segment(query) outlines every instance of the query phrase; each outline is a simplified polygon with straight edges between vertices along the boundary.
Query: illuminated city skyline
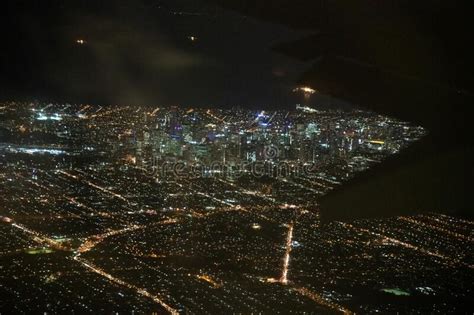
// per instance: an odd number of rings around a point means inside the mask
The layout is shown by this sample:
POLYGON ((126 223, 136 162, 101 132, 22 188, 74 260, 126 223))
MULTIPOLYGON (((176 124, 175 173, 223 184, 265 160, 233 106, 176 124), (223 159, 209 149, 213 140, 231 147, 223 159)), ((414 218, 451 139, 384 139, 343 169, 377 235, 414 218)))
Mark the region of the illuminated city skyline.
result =
POLYGON ((423 128, 373 113, 356 110, 309 110, 300 106, 290 111, 227 110, 171 107, 138 108, 123 106, 110 108, 88 105, 9 103, 1 103, 0 187, 3 193, 0 214, 0 236, 5 246, 1 253, 2 307, 5 311, 90 312, 120 311, 181 313, 188 312, 328 312, 359 313, 421 311, 434 308, 440 312, 458 311, 470 294, 462 289, 472 277, 473 266, 469 248, 472 222, 436 214, 341 222, 322 223, 318 199, 360 172, 401 151, 427 134, 423 128), (39 300, 18 304, 27 293, 29 287, 39 300), (397 299, 425 302, 403 306, 397 299), (377 295, 377 300, 367 299, 367 295, 377 295), (459 303, 446 302, 456 296, 459 303))

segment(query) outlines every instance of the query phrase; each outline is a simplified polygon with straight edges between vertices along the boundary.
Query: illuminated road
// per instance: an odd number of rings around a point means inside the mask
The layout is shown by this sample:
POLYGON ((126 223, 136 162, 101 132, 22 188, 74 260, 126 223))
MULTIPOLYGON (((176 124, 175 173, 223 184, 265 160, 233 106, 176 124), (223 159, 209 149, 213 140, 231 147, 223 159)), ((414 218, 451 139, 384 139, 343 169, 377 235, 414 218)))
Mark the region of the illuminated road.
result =
MULTIPOLYGON (((326 191, 334 188, 334 186, 332 185, 326 185, 320 182, 315 181, 310 179, 306 177, 303 177, 299 176, 298 179, 308 183, 314 186, 315 185, 324 189, 323 191, 319 191, 319 194, 324 194, 325 192, 326 191)), ((318 191, 317 189, 316 191, 318 191)))
POLYGON ((383 239, 383 240, 406 248, 417 251, 426 255, 432 256, 440 259, 444 261, 446 265, 448 265, 452 267, 460 264, 470 269, 474 269, 474 266, 462 262, 458 260, 429 250, 424 248, 407 243, 394 238, 388 237, 384 235, 363 228, 359 228, 347 223, 337 222, 341 225, 347 228, 360 232, 366 233, 377 237, 383 239))
POLYGON ((123 111, 129 108, 130 107, 122 107, 124 108, 119 108, 111 110, 104 112, 103 112, 99 114, 97 113, 101 110, 96 111, 96 113, 85 117, 82 119, 91 119, 95 118, 102 117, 112 114, 122 111, 123 111))
POLYGON ((292 246, 293 232, 293 224, 292 222, 289 226, 288 232, 286 240, 286 249, 285 253, 283 266, 282 273, 280 280, 281 283, 286 285, 288 282, 288 277, 287 279, 288 273, 289 265, 292 246))
POLYGON ((108 194, 121 200, 127 203, 128 205, 129 201, 126 198, 121 195, 117 194, 112 191, 111 191, 92 182, 84 179, 79 178, 78 176, 74 175, 62 170, 61 170, 57 172, 66 176, 82 182, 106 194, 108 194))
POLYGON ((213 114, 211 110, 210 109, 206 111, 206 114, 210 117, 216 120, 220 123, 224 123, 223 122, 225 123, 224 119, 217 116, 213 114))
POLYGON ((92 249, 105 240, 110 237, 125 234, 134 231, 151 227, 156 225, 173 224, 177 223, 179 221, 175 219, 170 219, 166 220, 145 225, 131 225, 125 228, 116 230, 109 231, 105 233, 99 235, 95 235, 87 238, 77 250, 78 253, 83 253, 91 251, 92 249))
POLYGON ((15 223, 11 223, 11 226, 24 232, 32 236, 32 239, 37 242, 41 244, 47 244, 53 248, 57 250, 64 251, 70 251, 70 249, 63 246, 63 245, 56 241, 48 237, 30 229, 20 224, 15 223))
MULTIPOLYGON (((162 306, 165 310, 171 314, 175 315, 179 314, 178 311, 168 305, 163 301, 161 297, 152 294, 142 288, 135 286, 115 277, 108 273, 96 267, 90 263, 80 257, 80 252, 73 257, 74 260, 95 273, 115 283, 133 290, 137 293, 141 295, 151 299, 155 302, 162 306)), ((49 245, 53 248, 57 250, 68 250, 59 243, 37 232, 27 228, 21 225, 16 223, 12 223, 11 226, 20 230, 32 236, 33 240, 41 244, 45 243, 49 245)), ((119 234, 119 230, 114 232, 109 232, 110 236, 119 234)), ((131 229, 127 230, 130 231, 131 229)))
MULTIPOLYGON (((161 296, 150 294, 146 289, 126 282, 99 268, 92 263, 81 257, 82 254, 92 251, 98 245, 108 238, 128 233, 149 227, 156 224, 172 224, 178 221, 174 219, 170 219, 163 222, 159 222, 143 225, 136 225, 129 223, 125 223, 125 227, 120 229, 104 232, 106 233, 91 236, 86 238, 76 251, 76 254, 73 259, 89 270, 115 283, 128 288, 134 291, 138 294, 151 299, 160 305, 170 313, 175 314, 178 312, 165 303, 161 296)), ((199 189, 191 189, 192 193, 203 196, 226 206, 226 208, 206 214, 205 216, 232 210, 248 212, 258 216, 267 221, 277 223, 276 221, 245 207, 239 206, 215 197, 205 191, 203 187, 199 187, 199 189)), ((280 278, 273 281, 285 285, 293 286, 288 279, 294 228, 294 223, 287 225, 288 229, 285 244, 285 252, 282 263, 283 264, 280 278)), ((280 203, 273 199, 259 192, 247 190, 232 183, 221 181, 226 184, 230 185, 238 192, 243 194, 257 197, 276 205, 283 209, 299 210, 298 206, 280 203)), ((63 171, 59 171, 60 174, 86 184, 110 196, 126 201, 125 197, 121 196, 106 188, 84 179, 82 175, 76 175, 63 171)), ((46 243, 57 249, 66 250, 62 245, 47 237, 20 225, 14 224, 14 227, 22 230, 32 235, 35 241, 42 243, 46 243)), ((220 283, 208 275, 196 274, 197 279, 208 283, 215 288, 221 287, 223 283, 220 283)), ((85 205, 73 198, 65 196, 61 196, 76 206, 85 209, 91 212, 97 213, 97 211, 85 205)), ((324 306, 333 305, 330 301, 312 298, 315 302, 324 306)), ((52 187, 45 187, 25 178, 27 180, 38 188, 46 191, 50 191, 52 187)), ((191 184, 191 182, 185 182, 186 187, 196 186, 196 183, 191 184)), ((294 290, 300 294, 307 291, 294 290)), ((183 187, 182 183, 175 183, 179 186, 183 187)), ((104 213, 105 217, 112 215, 104 213)), ((87 178, 87 174, 81 173, 87 178)))
POLYGON ((179 313, 177 310, 166 304, 160 296, 154 295, 150 293, 144 289, 128 283, 120 279, 115 277, 112 275, 93 265, 87 261, 79 257, 77 254, 73 259, 78 262, 83 266, 87 268, 93 272, 115 283, 130 289, 143 296, 151 299, 155 302, 162 306, 167 312, 174 315, 178 315, 179 313))
MULTIPOLYGON (((97 210, 86 205, 78 201, 74 198, 61 194, 63 195, 58 195, 58 197, 68 201, 71 204, 75 206, 89 211, 89 213, 95 215, 108 218, 113 218, 123 223, 129 223, 118 217, 118 214, 116 215, 97 210)), ((50 188, 43 185, 39 184, 35 181, 27 178, 18 174, 16 174, 17 177, 27 181, 29 183, 49 193, 54 190, 56 195, 57 193, 56 191, 60 189, 57 185, 50 184, 50 188)), ((43 174, 48 177, 52 177, 49 173, 39 169, 36 171, 43 174)), ((75 181, 78 178, 75 176, 75 181)), ((70 175, 73 176, 75 175, 70 175)))
POLYGON ((291 249, 292 251, 293 235, 294 223, 288 224, 288 231, 286 239, 286 248, 283 263, 282 275, 281 275, 280 279, 275 279, 273 278, 267 279, 267 282, 272 283, 278 283, 289 286, 293 290, 299 294, 308 298, 314 302, 320 305, 328 308, 332 310, 340 312, 344 314, 353 314, 353 312, 346 308, 325 298, 319 294, 304 287, 301 287, 288 280, 288 275, 290 259, 291 249))
POLYGON ((296 183, 285 178, 276 178, 279 180, 285 183, 287 183, 291 185, 295 186, 302 189, 316 194, 321 195, 321 191, 318 190, 313 188, 308 187, 298 183, 296 183))
POLYGON ((268 201, 272 203, 277 203, 275 199, 267 196, 259 192, 255 191, 248 190, 229 181, 224 180, 219 178, 217 178, 217 180, 233 187, 234 188, 236 188, 238 192, 244 194, 258 197, 266 201, 268 201))
POLYGON ((455 238, 459 240, 460 241, 465 241, 474 242, 474 239, 468 236, 453 232, 443 228, 428 224, 414 219, 410 217, 400 217, 397 219, 401 220, 421 226, 426 228, 431 229, 438 231, 455 238))
POLYGON ((87 238, 87 240, 76 250, 80 253, 84 253, 87 252, 91 250, 100 243, 104 241, 106 239, 110 237, 118 235, 137 230, 144 227, 145 226, 137 226, 136 225, 119 230, 115 230, 99 235, 92 236, 87 238))
POLYGON ((304 287, 293 287, 292 289, 294 290, 303 296, 304 296, 310 299, 318 304, 326 307, 332 310, 340 312, 347 315, 354 314, 353 312, 348 309, 347 309, 342 306, 327 300, 319 294, 308 289, 304 287))

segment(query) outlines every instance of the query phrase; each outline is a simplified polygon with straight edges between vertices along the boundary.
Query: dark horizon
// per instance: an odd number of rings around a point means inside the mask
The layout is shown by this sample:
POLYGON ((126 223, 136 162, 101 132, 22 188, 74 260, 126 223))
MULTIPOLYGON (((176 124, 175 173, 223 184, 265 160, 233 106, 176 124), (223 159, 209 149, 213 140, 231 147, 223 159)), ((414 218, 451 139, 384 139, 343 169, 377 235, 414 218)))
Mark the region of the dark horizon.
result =
POLYGON ((68 103, 107 105, 117 104, 202 106, 221 107, 240 106, 254 108, 261 106, 279 108, 292 107, 305 99, 291 91, 298 85, 298 79, 310 64, 276 53, 272 45, 302 37, 305 32, 291 30, 284 26, 258 21, 201 1, 142 1, 132 4, 116 0, 109 0, 93 5, 79 0, 66 2, 54 1, 33 5, 26 1, 18 3, 9 1, 5 5, 6 16, 1 22, 3 47, 0 62, 1 74, 0 97, 5 100, 35 100, 68 103))

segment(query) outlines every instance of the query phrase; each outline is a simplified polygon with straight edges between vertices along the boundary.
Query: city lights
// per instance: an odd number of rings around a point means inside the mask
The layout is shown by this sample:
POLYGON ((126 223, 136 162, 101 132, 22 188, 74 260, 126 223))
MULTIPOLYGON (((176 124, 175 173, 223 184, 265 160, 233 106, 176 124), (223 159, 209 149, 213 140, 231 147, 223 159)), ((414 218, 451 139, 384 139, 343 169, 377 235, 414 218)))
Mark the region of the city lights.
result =
MULTIPOLYGON (((452 290, 452 295, 462 296, 474 266, 465 245, 473 240, 470 231, 473 222, 440 215, 407 216, 377 220, 356 220, 350 223, 336 222, 321 224, 319 199, 358 173, 380 162, 386 157, 402 150, 426 133, 425 129, 375 114, 356 111, 341 112, 326 110, 265 111, 154 107, 141 109, 125 106, 109 108, 88 105, 18 104, 8 107, 18 117, 2 124, 20 141, 0 144, 0 188, 4 195, 0 210, 0 237, 4 243, 0 256, 14 261, 0 277, 6 279, 39 276, 29 290, 88 313, 104 305, 117 305, 137 313, 201 313, 314 312, 362 313, 376 309, 387 313, 400 310, 397 305, 380 302, 376 305, 359 304, 364 291, 398 298, 398 291, 430 298, 445 288, 452 290), (460 271, 449 277, 441 276, 446 267, 460 271), (38 262, 25 268, 23 254, 38 262), (256 118, 269 123, 264 128, 255 122, 256 118), (37 136, 30 144, 28 136, 31 132, 37 136), (374 269, 374 258, 381 266, 374 269), (62 298, 69 291, 73 296, 62 298)), ((454 304, 445 303, 446 312, 457 309, 454 304)))

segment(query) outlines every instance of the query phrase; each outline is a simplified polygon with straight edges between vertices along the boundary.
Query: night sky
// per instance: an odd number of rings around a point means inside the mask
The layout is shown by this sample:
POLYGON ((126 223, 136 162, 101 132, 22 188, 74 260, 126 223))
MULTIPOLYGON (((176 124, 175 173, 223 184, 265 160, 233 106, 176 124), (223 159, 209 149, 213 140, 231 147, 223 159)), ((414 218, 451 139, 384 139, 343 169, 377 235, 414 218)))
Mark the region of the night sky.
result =
POLYGON ((3 45, 0 54, 0 98, 7 100, 33 100, 111 105, 115 104, 203 106, 220 107, 240 106, 258 108, 269 108, 294 107, 296 103, 304 102, 303 97, 292 92, 300 76, 310 65, 275 52, 273 46, 307 36, 309 32, 291 30, 284 26, 262 22, 197 0, 134 1, 105 0, 107 1, 74 1, 10 1, 2 5, 4 14, 1 23, 3 45))

